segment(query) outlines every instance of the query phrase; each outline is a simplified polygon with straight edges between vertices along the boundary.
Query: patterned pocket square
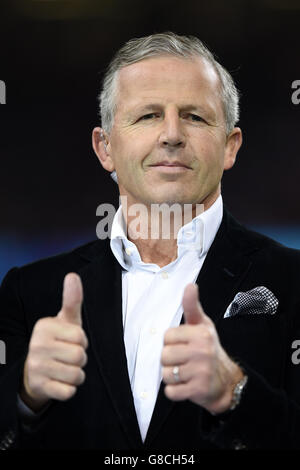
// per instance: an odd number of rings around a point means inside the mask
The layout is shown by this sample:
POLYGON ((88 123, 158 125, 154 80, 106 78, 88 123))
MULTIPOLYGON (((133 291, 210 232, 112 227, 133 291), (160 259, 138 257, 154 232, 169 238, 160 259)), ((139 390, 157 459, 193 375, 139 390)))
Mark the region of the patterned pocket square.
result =
POLYGON ((257 287, 245 292, 241 292, 237 293, 230 305, 228 307, 224 315, 224 319, 225 318, 231 317, 236 315, 255 314, 266 314, 271 315, 275 314, 279 303, 275 295, 267 288, 263 286, 259 286, 257 287))

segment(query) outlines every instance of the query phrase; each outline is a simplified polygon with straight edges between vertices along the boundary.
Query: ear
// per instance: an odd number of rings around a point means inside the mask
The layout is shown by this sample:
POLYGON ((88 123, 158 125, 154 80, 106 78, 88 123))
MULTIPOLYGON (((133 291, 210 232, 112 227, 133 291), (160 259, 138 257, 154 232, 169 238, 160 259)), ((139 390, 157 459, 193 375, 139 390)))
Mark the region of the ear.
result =
POLYGON ((93 148, 101 164, 106 171, 112 172, 115 168, 114 163, 109 154, 108 148, 109 140, 108 136, 102 128, 98 127, 93 129, 92 138, 92 142, 93 148))
POLYGON ((236 127, 235 127, 227 137, 226 147, 225 149, 224 166, 224 170, 226 170, 230 169, 234 165, 238 151, 240 148, 242 144, 242 132, 240 128, 236 127))

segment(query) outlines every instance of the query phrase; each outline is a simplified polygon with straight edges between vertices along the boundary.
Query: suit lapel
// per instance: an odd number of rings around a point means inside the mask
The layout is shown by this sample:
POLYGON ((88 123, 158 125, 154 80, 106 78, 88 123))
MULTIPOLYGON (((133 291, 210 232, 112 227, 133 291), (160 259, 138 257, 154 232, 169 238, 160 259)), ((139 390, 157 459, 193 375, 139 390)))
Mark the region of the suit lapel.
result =
POLYGON ((246 275, 252 263, 249 258, 249 254, 254 248, 242 243, 243 236, 236 228, 240 226, 225 211, 222 223, 213 243, 207 255, 202 268, 196 281, 199 288, 199 298, 205 312, 217 324, 224 314, 227 307, 232 300, 234 295, 242 281, 246 275))
POLYGON ((143 447, 135 411, 128 373, 125 347, 123 337, 122 310, 122 277, 121 268, 112 253, 108 243, 101 255, 96 256, 80 273, 83 282, 84 296, 83 312, 87 323, 87 329, 90 335, 91 346, 95 354, 98 367, 112 401, 121 425, 133 448, 143 447))

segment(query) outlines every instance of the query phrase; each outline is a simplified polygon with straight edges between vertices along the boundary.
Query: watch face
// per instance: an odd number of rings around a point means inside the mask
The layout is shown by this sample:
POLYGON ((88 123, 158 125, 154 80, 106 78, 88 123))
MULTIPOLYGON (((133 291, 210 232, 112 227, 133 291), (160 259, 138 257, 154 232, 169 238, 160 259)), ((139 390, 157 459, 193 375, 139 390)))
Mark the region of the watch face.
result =
POLYGON ((231 410, 235 409, 238 404, 240 403, 242 392, 247 382, 248 378, 249 377, 245 375, 241 381, 235 386, 233 393, 232 400, 231 404, 230 409, 231 410))

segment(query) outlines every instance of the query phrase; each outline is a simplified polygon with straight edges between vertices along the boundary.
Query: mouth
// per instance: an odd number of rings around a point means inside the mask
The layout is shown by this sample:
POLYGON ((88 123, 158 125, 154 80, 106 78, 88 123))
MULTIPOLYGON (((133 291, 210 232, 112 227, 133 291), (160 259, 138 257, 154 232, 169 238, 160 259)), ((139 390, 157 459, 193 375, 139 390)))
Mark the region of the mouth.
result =
POLYGON ((176 162, 161 161, 163 162, 158 162, 157 164, 151 165, 149 166, 151 167, 158 170, 166 172, 172 172, 185 171, 191 168, 186 165, 183 164, 183 163, 175 161, 176 162))
POLYGON ((166 161, 161 161, 155 164, 149 166, 173 166, 180 167, 191 168, 181 162, 177 161, 168 161, 164 160, 166 161))

